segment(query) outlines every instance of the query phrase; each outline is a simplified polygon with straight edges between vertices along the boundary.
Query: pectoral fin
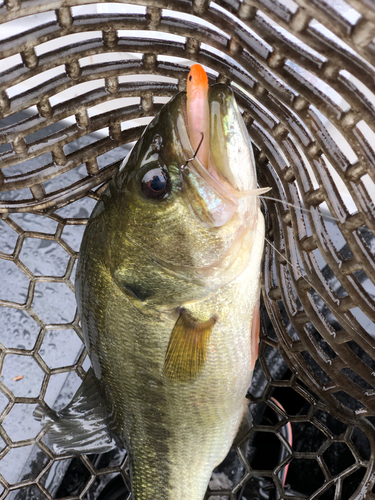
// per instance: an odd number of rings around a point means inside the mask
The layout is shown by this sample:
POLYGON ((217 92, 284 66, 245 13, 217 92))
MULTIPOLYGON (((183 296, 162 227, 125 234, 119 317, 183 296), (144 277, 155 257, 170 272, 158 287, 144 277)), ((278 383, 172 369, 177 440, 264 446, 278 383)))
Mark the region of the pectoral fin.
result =
POLYGON ((116 443, 111 433, 108 423, 106 406, 100 394, 100 389, 92 368, 87 373, 83 382, 70 403, 63 410, 56 412, 47 406, 43 406, 39 405, 34 412, 34 418, 40 421, 44 424, 52 422, 52 424, 48 432, 49 443, 55 454, 68 453, 80 454, 85 453, 103 453, 111 450, 116 447, 116 443))
POLYGON ((173 329, 167 350, 164 367, 164 374, 168 379, 183 382, 196 378, 203 368, 207 355, 207 348, 212 329, 216 321, 215 316, 204 322, 200 322, 194 318, 192 314, 183 308, 173 329))

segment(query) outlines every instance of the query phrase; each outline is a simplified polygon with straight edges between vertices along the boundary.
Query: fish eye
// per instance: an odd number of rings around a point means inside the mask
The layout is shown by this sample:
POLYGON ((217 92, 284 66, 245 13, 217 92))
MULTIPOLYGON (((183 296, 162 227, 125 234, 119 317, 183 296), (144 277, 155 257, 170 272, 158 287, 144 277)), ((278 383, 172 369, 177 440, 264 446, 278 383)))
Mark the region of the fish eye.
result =
POLYGON ((168 185, 168 180, 167 175, 162 168, 158 167, 159 168, 154 168, 145 173, 141 181, 141 187, 143 194, 149 198, 158 199, 166 196, 168 185))

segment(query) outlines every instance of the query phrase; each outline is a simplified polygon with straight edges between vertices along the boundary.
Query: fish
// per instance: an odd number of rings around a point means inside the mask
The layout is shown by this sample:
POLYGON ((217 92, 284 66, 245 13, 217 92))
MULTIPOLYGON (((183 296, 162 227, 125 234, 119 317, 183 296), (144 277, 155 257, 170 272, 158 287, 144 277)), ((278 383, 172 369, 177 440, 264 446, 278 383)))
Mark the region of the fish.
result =
POLYGON ((129 455, 133 497, 137 500, 203 500, 213 470, 224 458, 250 419, 246 395, 251 382, 259 340, 260 271, 264 240, 264 219, 260 209, 254 158, 249 136, 231 88, 223 84, 210 85, 203 66, 195 64, 190 69, 187 79, 187 91, 176 94, 149 124, 94 208, 83 236, 76 274, 76 296, 84 339, 91 365, 81 386, 67 407, 57 413, 43 403, 35 409, 34 417, 48 425, 50 447, 56 454, 106 452, 118 446, 125 446, 129 455))

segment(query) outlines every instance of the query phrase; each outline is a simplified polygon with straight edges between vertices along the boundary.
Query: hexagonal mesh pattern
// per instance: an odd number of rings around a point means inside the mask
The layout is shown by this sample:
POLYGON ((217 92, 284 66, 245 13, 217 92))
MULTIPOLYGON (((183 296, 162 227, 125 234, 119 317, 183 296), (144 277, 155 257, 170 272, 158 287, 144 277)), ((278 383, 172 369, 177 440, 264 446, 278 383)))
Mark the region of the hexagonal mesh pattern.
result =
POLYGON ((74 268, 84 227, 93 206, 126 153, 126 144, 138 139, 146 123, 177 90, 183 90, 190 60, 206 66, 211 81, 231 83, 255 148, 260 186, 272 186, 270 196, 283 202, 265 201, 268 238, 263 269, 263 295, 266 319, 257 367, 249 397, 253 401, 254 424, 248 446, 238 447, 214 474, 206 498, 250 498, 271 490, 274 497, 338 499, 373 498, 375 439, 372 418, 375 414, 374 382, 375 354, 375 237, 375 94, 375 6, 368 0, 204 0, 144 1, 132 4, 80 1, 0 0, 0 166, 1 323, 0 434, 0 498, 79 498, 96 499, 114 473, 121 473, 124 496, 130 498, 126 453, 122 450, 108 457, 55 457, 47 446, 44 432, 32 418, 34 406, 43 399, 56 409, 64 406, 71 398, 88 368, 74 298, 74 268), (250 451, 264 447, 282 450, 269 462, 250 451), (283 485, 282 473, 288 463, 292 489, 283 485), (284 429, 291 424, 294 443, 288 443, 284 429), (71 478, 64 487, 63 476, 71 478))

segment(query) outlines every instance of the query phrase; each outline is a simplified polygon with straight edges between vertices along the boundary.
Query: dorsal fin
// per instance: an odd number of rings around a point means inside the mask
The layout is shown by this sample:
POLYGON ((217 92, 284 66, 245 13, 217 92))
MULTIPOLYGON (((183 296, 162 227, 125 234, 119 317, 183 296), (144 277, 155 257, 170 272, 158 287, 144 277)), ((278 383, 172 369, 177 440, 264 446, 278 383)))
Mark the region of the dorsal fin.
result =
POLYGON ((173 329, 167 350, 164 367, 164 374, 167 379, 183 382, 196 378, 203 368, 207 355, 207 345, 214 325, 217 319, 215 315, 205 322, 198 321, 190 312, 185 309, 181 309, 180 315, 173 329))

